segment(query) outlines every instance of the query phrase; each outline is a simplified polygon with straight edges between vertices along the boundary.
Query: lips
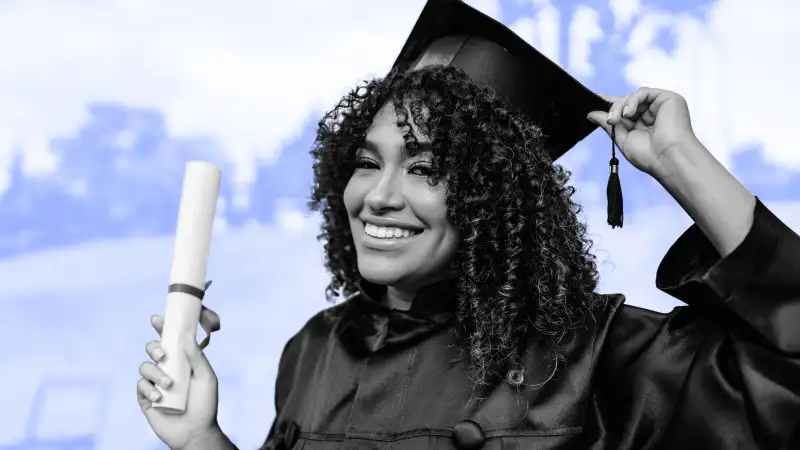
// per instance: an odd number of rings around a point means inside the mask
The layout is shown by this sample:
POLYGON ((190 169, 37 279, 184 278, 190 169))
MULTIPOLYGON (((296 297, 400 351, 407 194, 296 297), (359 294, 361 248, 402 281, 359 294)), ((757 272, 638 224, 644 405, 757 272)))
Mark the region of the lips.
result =
POLYGON ((415 231, 420 232, 424 230, 424 227, 395 218, 387 216, 381 216, 365 215, 358 218, 365 224, 371 224, 378 227, 395 228, 399 228, 403 230, 415 231))
POLYGON ((401 227, 386 227, 364 222, 364 232, 371 237, 379 239, 402 239, 414 236, 420 233, 422 231, 419 231, 401 227))

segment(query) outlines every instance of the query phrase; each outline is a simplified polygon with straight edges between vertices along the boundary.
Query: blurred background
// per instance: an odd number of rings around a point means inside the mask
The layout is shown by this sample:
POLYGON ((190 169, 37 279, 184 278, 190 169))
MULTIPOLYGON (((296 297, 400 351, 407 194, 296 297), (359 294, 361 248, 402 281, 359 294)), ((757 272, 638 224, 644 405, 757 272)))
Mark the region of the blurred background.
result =
MULTIPOLYGON (((424 5, 424 0, 226 0, 0 0, 0 340, 0 449, 154 450, 163 447, 147 426, 134 397, 145 344, 156 337, 149 324, 149 315, 163 312, 184 163, 193 159, 207 160, 223 168, 223 184, 208 274, 215 282, 205 303, 221 315, 222 328, 206 351, 221 380, 220 424, 241 449, 256 449, 266 436, 274 413, 273 388, 277 362, 284 343, 312 314, 326 307, 321 247, 315 240, 319 219, 303 211, 311 180, 309 149, 319 117, 359 80, 386 73, 424 5)), ((688 99, 696 132, 711 151, 794 230, 800 229, 800 152, 793 132, 800 95, 800 55, 793 45, 800 41, 800 3, 795 0, 474 0, 469 3, 506 24, 596 91, 624 95, 642 85, 676 90, 688 99)), ((624 230, 610 230, 605 224, 605 193, 610 145, 607 137, 597 131, 559 162, 572 172, 602 272, 602 292, 625 292, 629 303, 667 312, 679 303, 654 288, 655 271, 662 255, 691 221, 656 183, 623 162, 621 173, 626 209, 624 230)))

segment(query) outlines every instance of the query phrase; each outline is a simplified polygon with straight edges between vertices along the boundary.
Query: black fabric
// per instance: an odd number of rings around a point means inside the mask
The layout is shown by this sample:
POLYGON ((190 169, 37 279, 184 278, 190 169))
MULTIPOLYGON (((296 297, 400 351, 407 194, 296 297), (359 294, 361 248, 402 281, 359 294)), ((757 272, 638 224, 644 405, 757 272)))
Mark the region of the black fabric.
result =
POLYGON ((408 311, 392 310, 380 303, 386 287, 381 287, 362 280, 359 283, 360 294, 349 301, 345 309, 343 317, 338 323, 336 333, 347 349, 356 354, 365 354, 377 352, 387 346, 397 349, 403 346, 411 345, 444 328, 455 319, 454 309, 456 301, 453 287, 454 279, 446 279, 420 290, 408 311))
POLYGON ((658 268, 657 287, 689 304, 665 314, 625 305, 622 295, 610 295, 583 332, 566 347, 557 368, 552 350, 541 340, 531 339, 524 360, 524 382, 520 389, 505 383, 488 392, 473 391, 465 353, 452 341, 451 322, 436 318, 452 300, 447 298, 446 283, 428 292, 407 313, 380 307, 366 293, 334 308, 372 305, 362 314, 346 313, 333 325, 318 314, 285 346, 276 383, 276 418, 264 448, 283 448, 293 440, 297 449, 436 449, 466 448, 481 443, 484 449, 589 449, 594 450, 705 449, 800 449, 800 239, 758 201, 753 226, 743 243, 722 261, 695 225, 674 244, 658 268), (366 317, 373 317, 373 327, 352 326, 366 317), (287 439, 285 429, 299 428, 296 438, 287 439), (377 328, 388 338, 374 340, 370 337, 377 328), (366 331, 343 338, 342 329, 366 331), (351 343, 360 342, 361 353, 352 351, 351 343), (369 344, 380 341, 396 345, 369 344))
POLYGON ((477 84, 491 87, 493 92, 521 111, 538 125, 546 136, 546 143, 551 157, 556 160, 598 127, 586 119, 588 113, 596 110, 609 111, 611 104, 588 89, 560 67, 505 26, 459 0, 428 0, 394 65, 401 72, 432 64, 453 66, 462 69, 477 84))

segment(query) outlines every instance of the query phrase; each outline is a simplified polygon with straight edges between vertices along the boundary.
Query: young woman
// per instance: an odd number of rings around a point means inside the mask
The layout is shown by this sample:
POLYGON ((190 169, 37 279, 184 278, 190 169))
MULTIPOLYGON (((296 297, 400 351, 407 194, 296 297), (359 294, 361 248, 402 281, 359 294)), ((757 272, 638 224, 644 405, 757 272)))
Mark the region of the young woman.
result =
MULTIPOLYGON (((327 267, 332 275, 328 299, 342 292, 349 299, 313 318, 285 346, 276 383, 276 417, 263 448, 355 449, 484 448, 688 449, 793 448, 800 443, 800 238, 777 219, 713 158, 693 134, 685 100, 674 92, 643 88, 625 97, 605 97, 610 104, 584 96, 581 86, 533 50, 522 50, 519 38, 496 34, 499 25, 456 0, 430 0, 391 74, 355 90, 321 121, 313 153, 316 182, 310 206, 322 214, 327 267), (597 270, 564 170, 552 161, 592 130, 586 119, 608 131, 629 163, 658 180, 696 222, 673 246, 658 270, 657 285, 688 304, 666 315, 625 305, 623 296, 596 294, 597 270)), ((140 404, 154 432, 172 449, 235 449, 216 423, 217 380, 200 347, 187 348, 193 369, 187 412, 180 416, 164 415, 150 405, 158 400, 154 384, 169 388, 169 381, 153 362, 143 363, 137 390, 140 404)), ((154 363, 165 357, 156 340, 146 346, 154 363)), ((206 328, 218 327, 217 315, 206 309, 201 320, 206 328)), ((151 324, 160 332, 163 320, 155 315, 151 324)))

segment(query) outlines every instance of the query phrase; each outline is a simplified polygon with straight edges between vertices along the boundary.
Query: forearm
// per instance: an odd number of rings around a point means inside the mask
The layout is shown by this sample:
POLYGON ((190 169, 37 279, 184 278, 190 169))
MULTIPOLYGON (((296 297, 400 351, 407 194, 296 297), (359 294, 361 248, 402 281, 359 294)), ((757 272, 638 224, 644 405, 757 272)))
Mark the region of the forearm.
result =
POLYGON ((752 226, 756 198, 698 141, 694 141, 668 149, 659 161, 659 170, 653 175, 681 206, 704 233, 722 257, 728 256, 744 239, 752 226))
POLYGON ((218 427, 202 436, 199 436, 195 439, 185 448, 180 450, 239 450, 230 440, 221 429, 218 427))

